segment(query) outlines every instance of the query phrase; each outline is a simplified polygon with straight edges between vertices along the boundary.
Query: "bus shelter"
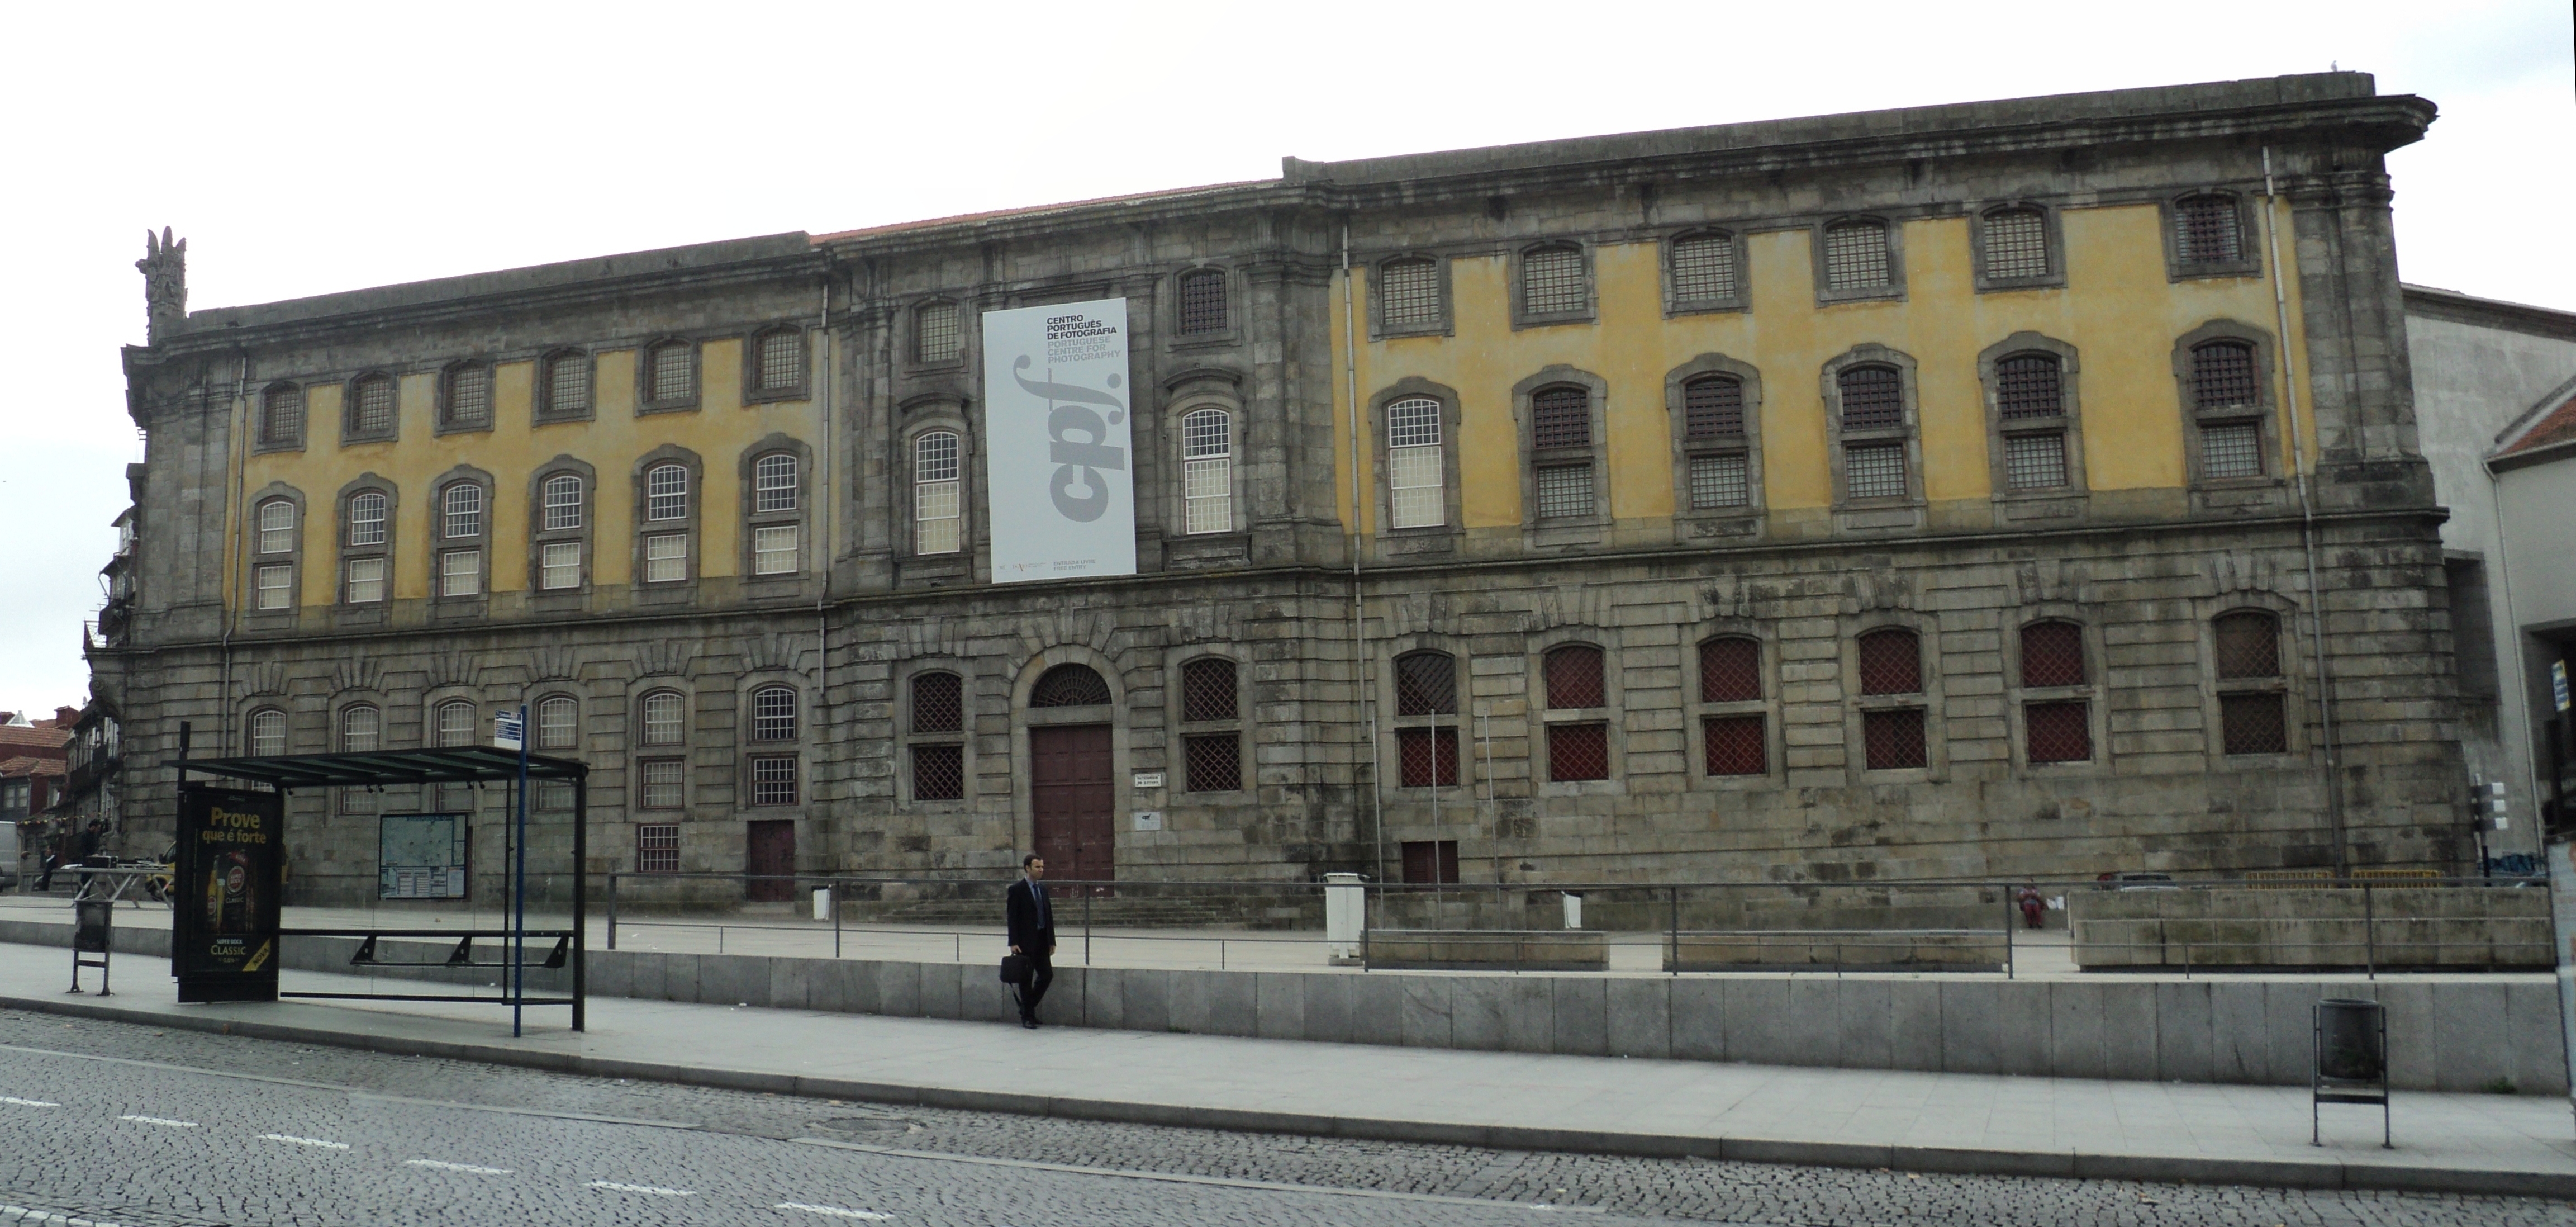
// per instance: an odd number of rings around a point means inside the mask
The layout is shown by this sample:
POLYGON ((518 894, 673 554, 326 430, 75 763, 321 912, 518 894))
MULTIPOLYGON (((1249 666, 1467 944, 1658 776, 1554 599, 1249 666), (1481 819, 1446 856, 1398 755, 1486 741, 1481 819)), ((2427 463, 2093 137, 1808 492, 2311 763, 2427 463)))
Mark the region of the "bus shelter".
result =
POLYGON ((172 963, 181 1002, 248 1001, 307 998, 490 1003, 511 1006, 514 1035, 527 1006, 569 1006, 572 1031, 586 1031, 587 807, 586 768, 582 763, 493 747, 471 746, 401 751, 172 760, 179 773, 178 855, 174 866, 172 963), (516 831, 511 850, 506 927, 498 929, 288 928, 281 924, 286 851, 284 800, 297 790, 486 783, 513 784, 516 831), (359 938, 352 967, 502 968, 508 974, 504 995, 288 992, 278 989, 279 943, 290 938, 359 938), (573 792, 571 922, 568 929, 529 929, 526 922, 528 785, 543 781, 568 782, 573 792), (569 969, 569 996, 529 996, 524 984, 529 939, 554 941, 535 966, 569 969), (446 958, 412 962, 379 955, 379 939, 425 939, 457 942, 446 958), (477 940, 502 942, 505 959, 475 961, 477 940))

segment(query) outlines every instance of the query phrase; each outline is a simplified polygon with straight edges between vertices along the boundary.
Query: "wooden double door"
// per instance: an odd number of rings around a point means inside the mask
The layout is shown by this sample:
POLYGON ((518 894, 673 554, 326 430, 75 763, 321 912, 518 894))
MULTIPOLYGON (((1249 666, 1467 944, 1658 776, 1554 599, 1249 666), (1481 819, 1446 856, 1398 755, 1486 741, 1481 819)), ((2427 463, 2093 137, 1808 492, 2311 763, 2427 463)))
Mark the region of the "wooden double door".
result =
POLYGON ((1050 879, 1106 883, 1114 878, 1114 789, 1111 729, 1106 724, 1031 728, 1033 851, 1045 860, 1050 879))

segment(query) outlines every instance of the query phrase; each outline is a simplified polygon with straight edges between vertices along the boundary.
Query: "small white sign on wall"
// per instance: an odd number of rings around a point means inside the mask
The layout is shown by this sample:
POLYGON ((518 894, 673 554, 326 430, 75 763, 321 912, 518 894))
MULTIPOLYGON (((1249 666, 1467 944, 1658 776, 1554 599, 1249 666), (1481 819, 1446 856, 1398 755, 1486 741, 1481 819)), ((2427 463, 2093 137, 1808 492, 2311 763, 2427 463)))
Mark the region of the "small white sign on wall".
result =
POLYGON ((1166 778, 1164 772, 1135 772, 1132 778, 1133 787, 1137 789, 1155 789, 1164 787, 1166 778))
POLYGON ((1135 830, 1140 832, 1157 831, 1163 830, 1163 814, 1159 811, 1135 811, 1133 817, 1135 830))

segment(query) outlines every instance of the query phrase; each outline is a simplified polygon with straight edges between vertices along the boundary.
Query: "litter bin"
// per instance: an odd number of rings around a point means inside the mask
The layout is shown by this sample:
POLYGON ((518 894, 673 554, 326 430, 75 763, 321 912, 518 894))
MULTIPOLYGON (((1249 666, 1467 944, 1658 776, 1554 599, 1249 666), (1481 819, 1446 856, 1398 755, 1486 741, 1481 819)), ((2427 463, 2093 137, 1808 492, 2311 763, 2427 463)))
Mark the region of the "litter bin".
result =
POLYGON ((2323 999, 2313 1007, 2312 1145, 2321 1145, 2318 1123, 2318 1106, 2327 1103, 2374 1105, 2383 1108, 2383 1147, 2393 1148, 2389 1122, 2388 1063, 2385 1011, 2380 1002, 2364 999, 2323 999))
POLYGON ((1363 959, 1366 900, 1361 875, 1354 873, 1327 873, 1325 877, 1326 929, 1328 964, 1338 966, 1359 964, 1363 959))

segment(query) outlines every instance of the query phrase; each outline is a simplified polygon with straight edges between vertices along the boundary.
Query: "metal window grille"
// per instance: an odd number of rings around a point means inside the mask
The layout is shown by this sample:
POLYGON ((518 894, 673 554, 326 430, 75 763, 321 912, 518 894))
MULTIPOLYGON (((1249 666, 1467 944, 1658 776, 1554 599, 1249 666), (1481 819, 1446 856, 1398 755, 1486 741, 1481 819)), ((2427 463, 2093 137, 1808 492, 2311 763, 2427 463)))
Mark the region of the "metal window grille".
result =
POLYGON ((1901 373, 1892 366, 1866 365, 1849 368, 1839 373, 1837 383, 1841 405, 1841 424, 1844 431, 1901 428, 1904 423, 1904 404, 1901 373))
POLYGON ((553 356, 548 360, 546 413, 550 416, 575 415, 588 412, 591 407, 591 364, 585 355, 565 353, 553 356))
POLYGON ((441 555, 441 592, 444 597, 471 597, 481 594, 481 555, 479 550, 454 550, 441 555))
POLYGON ((2260 387, 2256 373, 2255 350, 2251 344, 2233 340, 2211 342, 2195 347, 2191 353, 2191 387, 2195 409, 2202 410, 2248 407, 2258 404, 2260 387))
POLYGON ((2225 478, 2258 477, 2264 473, 2259 427, 2254 423, 2209 424, 2201 428, 2203 472, 2207 478, 2225 478))
POLYGON ((1076 664, 1066 664, 1052 667, 1040 678, 1032 691, 1030 706, 1040 708, 1099 705, 1111 702, 1110 690, 1099 674, 1088 666, 1076 664))
POLYGON ((644 732, 643 745, 676 745, 682 742, 685 704, 681 695, 667 690, 646 695, 643 701, 644 732))
POLYGON ((1187 722, 1234 720, 1239 712, 1237 670, 1234 662, 1222 659, 1202 659, 1187 663, 1182 670, 1183 710, 1182 719, 1187 722))
POLYGON ((2185 198, 2174 206, 2177 260, 2186 265, 2227 264, 2243 261, 2241 224, 2236 200, 2227 196, 2204 195, 2185 198))
POLYGON ((1230 415, 1223 410, 1203 409, 1187 414, 1183 421, 1185 505, 1184 528, 1185 533, 1229 532, 1233 527, 1231 507, 1230 415))
POLYGON ((1542 467, 1536 471, 1539 518, 1559 518, 1582 517, 1593 514, 1595 504, 1592 471, 1590 463, 1542 467))
POLYGON ((1526 253, 1522 260, 1524 313, 1530 315, 1551 315, 1583 312, 1588 304, 1582 251, 1575 248, 1559 246, 1526 253))
POLYGON ((2220 701, 2223 748, 2226 755, 2273 754, 2288 752, 2284 712, 2284 697, 2278 693, 2222 694, 2220 701))
POLYGON ((1542 658, 1548 709, 1589 709, 1607 707, 1604 680, 1604 657, 1601 648, 1588 644, 1568 644, 1552 649, 1542 658))
POLYGON ((649 809, 675 809, 683 806, 685 795, 685 773, 683 761, 678 759, 654 759, 641 762, 643 780, 640 799, 641 807, 649 809))
POLYGON ((1403 883, 1411 884, 1454 884, 1460 881, 1457 841, 1452 840, 1438 841, 1405 841, 1400 844, 1403 883))
POLYGON ((2062 365, 2054 355, 2022 354, 2001 359, 1996 365, 1996 393, 1999 415, 2005 420, 2062 416, 2064 412, 2062 365))
POLYGON ((293 569, 291 564, 272 564, 258 567, 256 573, 256 596, 257 608, 264 611, 286 609, 292 606, 291 584, 293 569))
POLYGON ((686 342, 669 342, 649 350, 648 379, 652 401, 660 404, 683 403, 696 399, 696 375, 693 346, 686 342))
POLYGON ((1387 407, 1390 496, 1393 528, 1435 527, 1445 523, 1445 477, 1440 404, 1427 398, 1410 398, 1393 402, 1387 407))
POLYGON ((923 554, 956 552, 961 546, 962 508, 959 473, 960 437, 953 432, 933 431, 918 437, 915 442, 914 478, 915 484, 916 553, 923 554))
POLYGON ((491 368, 476 364, 453 367, 447 372, 446 389, 447 397, 445 421, 450 426, 470 426, 489 425, 491 418, 491 368))
POLYGON ((2279 678, 2282 674, 2278 641, 2278 621, 2272 614, 2256 611, 2239 611, 2218 616, 2213 623, 2218 679, 2279 678))
POLYGON ((1988 214, 1984 220, 1984 253, 1987 278, 1997 280, 2045 277, 2050 271, 2045 219, 2037 210, 2015 209, 1988 214))
POLYGON ((1550 779, 1553 783, 1609 779, 1609 768, 1606 724, 1552 724, 1547 726, 1550 779))
POLYGON ((755 575, 791 574, 798 570, 800 533, 798 524, 760 526, 754 530, 755 575))
POLYGON ((688 540, 686 534, 664 534, 645 538, 645 580, 649 583, 684 582, 688 576, 687 558, 688 552, 688 540))
POLYGON ((1710 375, 1689 380, 1683 387, 1686 438, 1703 439, 1738 437, 1745 434, 1743 388, 1740 380, 1732 376, 1710 375))
POLYGON ((752 697, 753 716, 752 737, 754 741, 773 741, 794 740, 797 735, 797 695, 791 687, 773 686, 757 690, 752 697))
POLYGON ((1710 776, 1759 776, 1767 773, 1766 716, 1755 714, 1703 719, 1703 744, 1705 771, 1710 776))
POLYGON ((2088 677, 2081 627, 2073 623, 2052 621, 2028 624, 2020 630, 2021 683, 2025 688, 2085 685, 2088 677))
POLYGON ((797 759, 792 756, 767 756, 751 758, 752 790, 752 805, 794 805, 798 799, 797 759))
POLYGON ((251 721, 250 745, 253 756, 273 756, 285 754, 286 749, 287 720, 284 712, 273 709, 264 709, 253 714, 251 721))
POLYGON ((1686 303, 1728 300, 1736 297, 1738 284, 1734 242, 1730 237, 1721 235, 1699 235, 1678 239, 1672 245, 1673 290, 1676 301, 1686 303))
POLYGON ((443 496, 443 537, 452 540, 478 538, 482 534, 483 492, 480 486, 469 483, 458 483, 447 488, 443 496))
POLYGON ((1903 498, 1908 491, 1904 444, 1888 443, 1849 446, 1846 450, 1846 471, 1850 499, 1903 498))
POLYGON ((348 415, 348 430, 353 435, 391 434, 395 424, 396 385, 389 376, 375 375, 360 379, 354 388, 348 415))
POLYGON ((1693 509, 1704 510, 1749 505, 1748 457, 1742 453, 1692 456, 1689 463, 1690 498, 1693 509))
POLYGON ((374 493, 362 493, 352 498, 349 505, 349 544, 354 547, 365 546, 381 546, 385 541, 387 501, 383 495, 374 493))
POLYGON ((941 302, 923 305, 915 313, 916 358, 919 362, 926 365, 956 362, 962 355, 961 313, 958 304, 941 302))
POLYGON ((639 873, 678 873, 680 868, 680 828, 678 824, 639 824, 636 829, 637 839, 636 868, 639 873))
POLYGON ((441 703, 435 710, 434 726, 437 748, 454 748, 470 746, 475 743, 477 708, 471 701, 457 700, 441 703))
POLYGON ((1834 291, 1877 289, 1890 285, 1889 235, 1885 223, 1874 221, 1842 222, 1828 227, 1825 232, 1827 289, 1834 291))
POLYGON ((342 714, 341 750, 351 753, 366 753, 381 749, 381 712, 377 707, 361 705, 345 709, 342 714))
POLYGON ((1588 392, 1579 388, 1556 387, 1539 391, 1532 398, 1533 427, 1532 446, 1541 449, 1588 446, 1592 443, 1591 420, 1588 392))
POLYGON ((755 463, 755 513, 793 512, 799 508, 798 460, 793 454, 773 453, 760 457, 755 463))
POLYGON ((1724 637, 1707 640, 1700 645, 1700 702, 1737 702, 1760 700, 1763 696, 1759 642, 1747 637, 1724 637))
POLYGON ((758 356, 759 388, 763 391, 779 391, 795 389, 803 385, 806 364, 802 331, 787 329, 767 333, 761 337, 758 356))
POLYGON ((545 750, 568 750, 576 747, 579 712, 579 702, 571 697, 557 696, 542 700, 536 707, 536 747, 545 750))
POLYGON ((909 727, 914 734, 963 731, 962 679, 955 673, 934 672, 917 675, 911 682, 912 706, 909 727))
POLYGON ((1863 712, 1863 733, 1866 770, 1920 769, 1928 765, 1925 729, 1925 714, 1920 708, 1863 712))
POLYGON ((913 799, 917 802, 962 800, 964 795, 963 747, 955 743, 912 746, 913 799))
POLYGON ((1919 640, 1914 632, 1898 628, 1886 628, 1865 633, 1858 640, 1857 651, 1862 694, 1891 695, 1920 693, 1923 689, 1919 640))
POLYGON ((384 599, 384 582, 385 560, 379 557, 349 559, 348 564, 347 599, 350 604, 378 603, 384 599))
POLYGON ((289 499, 271 499, 260 504, 258 511, 258 551, 263 554, 290 553, 294 547, 295 505, 289 499))
POLYGON ((545 531, 559 531, 578 530, 583 524, 583 481, 578 476, 559 475, 546 480, 542 488, 542 526, 545 531))
POLYGON ((1394 663, 1398 716, 1424 716, 1456 713, 1458 709, 1454 657, 1442 652, 1422 651, 1399 656, 1394 663))
POLYGON ((1228 733, 1213 735, 1194 735, 1183 738, 1186 792, 1234 791, 1242 787, 1238 734, 1228 733))
POLYGON ((1409 788, 1455 786, 1458 782, 1458 730, 1454 727, 1401 729, 1397 733, 1400 786, 1409 788))
POLYGON ((2070 485, 2064 432, 2048 432, 2007 436, 2005 440, 2007 484, 2013 490, 2054 489, 2070 485))
POLYGON ((1381 265, 1381 321, 1386 327, 1419 327, 1439 324, 1441 317, 1437 264, 1429 259, 1403 259, 1381 265))
POLYGON ((1185 335, 1221 332, 1227 328, 1228 308, 1226 296, 1226 274, 1220 270, 1200 270, 1181 275, 1178 287, 1179 313, 1179 331, 1185 335))
POLYGON ((305 396, 300 388, 282 387, 268 390, 263 399, 260 435, 262 443, 279 444, 301 441, 305 419, 305 396))
POLYGON ((2082 700, 2026 704, 2024 710, 2027 759, 2033 763, 2080 762, 2092 759, 2088 704, 2082 700))
POLYGON ((647 473, 647 520, 659 522, 686 519, 689 513, 689 474, 685 465, 667 464, 654 467, 647 473))

